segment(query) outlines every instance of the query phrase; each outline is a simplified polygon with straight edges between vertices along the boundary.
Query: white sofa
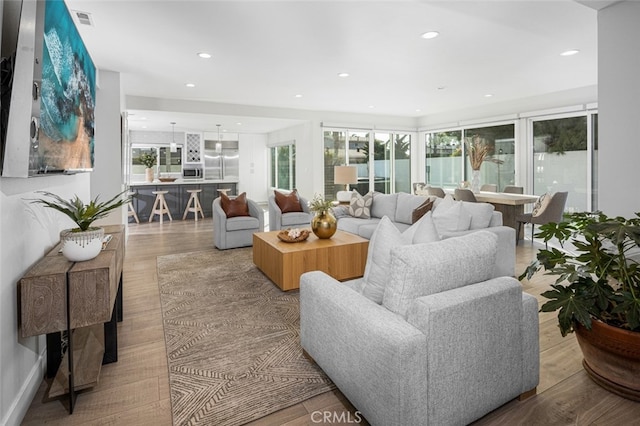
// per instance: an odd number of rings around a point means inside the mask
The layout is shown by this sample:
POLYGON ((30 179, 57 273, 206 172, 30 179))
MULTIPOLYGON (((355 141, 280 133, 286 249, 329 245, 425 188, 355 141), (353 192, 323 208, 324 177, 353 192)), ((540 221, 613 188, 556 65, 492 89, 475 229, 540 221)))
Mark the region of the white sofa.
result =
POLYGON ((338 229, 358 235, 369 240, 381 219, 386 216, 401 231, 405 231, 412 226, 412 212, 429 199, 433 200, 433 206, 431 210, 433 221, 441 240, 464 235, 482 230, 488 230, 498 236, 498 260, 496 266, 497 276, 515 276, 515 230, 510 227, 503 226, 502 213, 494 210, 494 206, 488 203, 475 203, 460 201, 456 201, 450 196, 443 198, 415 195, 400 192, 395 194, 373 193, 369 218, 359 218, 350 216, 348 206, 337 206, 334 210, 334 214, 338 220, 338 229), (453 207, 457 211, 448 211, 453 207))
MULTIPOLYGON (((319 270, 301 276, 300 303, 301 345, 308 355, 321 367, 356 408, 372 425, 423 425, 468 424, 516 397, 534 393, 539 379, 538 304, 534 297, 523 292, 520 283, 512 277, 496 276, 495 264, 498 252, 498 239, 492 232, 481 231, 456 238, 416 245, 399 245, 388 250, 388 270, 379 271, 384 279, 384 296, 379 304, 364 293, 368 276, 342 284, 319 270)), ((376 232, 369 245, 389 248, 395 244, 376 232)))

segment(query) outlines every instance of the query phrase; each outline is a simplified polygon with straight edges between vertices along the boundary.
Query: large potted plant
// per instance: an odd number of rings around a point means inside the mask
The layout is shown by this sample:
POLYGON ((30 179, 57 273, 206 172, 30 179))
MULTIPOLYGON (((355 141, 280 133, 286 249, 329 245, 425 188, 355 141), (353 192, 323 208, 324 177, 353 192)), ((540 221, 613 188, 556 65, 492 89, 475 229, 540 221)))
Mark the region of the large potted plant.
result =
POLYGON ((551 290, 541 294, 549 300, 540 307, 542 312, 558 312, 559 327, 563 337, 574 331, 584 356, 583 367, 594 381, 609 390, 627 398, 640 401, 640 264, 640 213, 633 218, 609 217, 600 212, 565 214, 566 221, 541 225, 537 236, 543 238, 545 242, 557 237, 563 250, 552 248, 538 251, 537 259, 531 263, 519 279, 530 278, 537 272, 543 270, 548 274, 558 277, 551 290))
POLYGON ((62 254, 71 261, 83 261, 93 259, 101 252, 104 235, 104 228, 91 226, 94 221, 104 217, 113 210, 129 202, 130 198, 122 196, 127 192, 126 190, 105 202, 99 202, 99 196, 85 204, 76 194, 73 199, 66 200, 53 193, 42 191, 37 192, 47 198, 32 200, 32 202, 54 209, 64 214, 76 223, 77 227, 63 230, 60 234, 62 245, 62 254))

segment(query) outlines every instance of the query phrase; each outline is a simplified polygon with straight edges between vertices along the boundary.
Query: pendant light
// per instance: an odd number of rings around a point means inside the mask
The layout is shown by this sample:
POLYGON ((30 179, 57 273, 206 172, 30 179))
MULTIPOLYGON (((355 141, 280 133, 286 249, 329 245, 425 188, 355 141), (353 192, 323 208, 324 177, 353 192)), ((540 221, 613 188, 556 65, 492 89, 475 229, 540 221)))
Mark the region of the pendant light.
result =
POLYGON ((217 153, 221 153, 221 143, 220 128, 221 124, 217 124, 217 132, 218 136, 217 138, 217 142, 215 146, 215 149, 217 153))
POLYGON ((176 122, 172 122, 170 123, 172 126, 172 139, 170 143, 170 152, 174 153, 177 152, 177 144, 175 141, 175 126, 176 122))

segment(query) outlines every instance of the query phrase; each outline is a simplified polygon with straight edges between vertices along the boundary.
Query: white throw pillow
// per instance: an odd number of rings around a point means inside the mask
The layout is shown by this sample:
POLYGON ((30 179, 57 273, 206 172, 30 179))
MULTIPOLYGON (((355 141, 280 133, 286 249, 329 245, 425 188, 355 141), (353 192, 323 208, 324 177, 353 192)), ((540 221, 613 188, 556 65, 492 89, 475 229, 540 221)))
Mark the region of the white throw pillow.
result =
POLYGON ((371 191, 364 196, 360 195, 355 189, 352 191, 351 198, 349 208, 349 214, 354 217, 358 218, 369 219, 371 216, 371 207, 373 200, 373 194, 371 191))
POLYGON ((416 244, 440 241, 441 238, 432 219, 432 212, 430 211, 423 216, 413 225, 408 229, 404 231, 403 235, 410 237, 413 244, 416 244), (410 230, 415 227, 413 231, 410 230))
POLYGON ((387 216, 383 216, 372 235, 369 243, 367 259, 363 279, 362 294, 366 297, 379 304, 382 302, 385 287, 388 280, 388 275, 391 249, 398 246, 410 244, 412 240, 401 233, 398 229, 387 216))
POLYGON ((489 227, 495 208, 493 204, 482 202, 463 202, 463 207, 469 212, 471 216, 471 220, 470 224, 469 229, 473 230, 478 229, 483 229, 489 227))
POLYGON ((534 205, 532 212, 532 216, 534 217, 539 215, 546 207, 549 202, 550 202, 551 196, 549 193, 543 193, 538 199, 534 205))
POLYGON ((469 229, 471 222, 471 215, 468 210, 465 209, 461 201, 456 201, 451 198, 449 200, 447 195, 443 201, 439 203, 433 212, 432 217, 433 221, 438 232, 441 235, 452 232, 464 231, 469 229))

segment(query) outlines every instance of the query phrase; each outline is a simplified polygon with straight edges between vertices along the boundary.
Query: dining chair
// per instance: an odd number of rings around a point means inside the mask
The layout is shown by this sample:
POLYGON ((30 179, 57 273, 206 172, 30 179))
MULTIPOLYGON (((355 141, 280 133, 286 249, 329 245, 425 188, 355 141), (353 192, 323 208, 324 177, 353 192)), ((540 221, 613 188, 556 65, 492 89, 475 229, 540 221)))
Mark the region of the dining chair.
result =
POLYGON ((496 184, 484 184, 480 187, 480 191, 497 192, 498 190, 498 188, 496 184))
POLYGON ((443 189, 439 187, 433 187, 429 186, 426 188, 427 194, 427 195, 432 196, 436 196, 440 198, 444 198, 446 194, 445 193, 443 189))
POLYGON ((454 192, 454 199, 459 201, 476 202, 477 202, 477 200, 473 192, 474 191, 472 191, 468 189, 456 188, 454 192))
MULTIPOLYGON (((568 195, 568 192, 557 192, 552 195, 547 194, 543 194, 536 203, 532 212, 519 215, 515 218, 517 223, 516 245, 519 239, 522 224, 530 223, 532 228, 531 233, 531 239, 533 245, 534 228, 536 224, 541 225, 553 222, 557 223, 561 221, 563 216, 565 206, 568 195), (548 201, 545 200, 546 197, 550 197, 548 201)), ((547 243, 545 240, 545 247, 547 247, 547 243)))
POLYGON ((504 187, 503 192, 504 193, 524 194, 524 188, 521 186, 508 185, 504 187))

